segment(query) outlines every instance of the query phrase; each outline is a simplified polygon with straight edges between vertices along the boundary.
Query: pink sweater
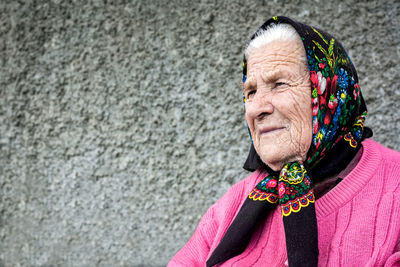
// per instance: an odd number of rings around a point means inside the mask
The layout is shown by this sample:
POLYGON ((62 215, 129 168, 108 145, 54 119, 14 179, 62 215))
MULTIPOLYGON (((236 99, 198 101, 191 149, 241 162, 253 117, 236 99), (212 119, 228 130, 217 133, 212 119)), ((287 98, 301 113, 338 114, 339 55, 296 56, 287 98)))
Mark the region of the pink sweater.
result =
MULTIPOLYGON (((363 141, 363 152, 360 160, 354 169, 333 189, 316 201, 316 210, 318 225, 319 266, 400 266, 400 153, 384 147, 372 140, 363 141)), ((227 193, 212 206, 208 210, 201 220, 194 234, 188 242, 173 258, 167 266, 205 266, 206 261, 219 243, 249 193, 261 179, 265 177, 265 173, 256 171, 243 180, 231 187, 227 193)), ((220 266, 287 266, 287 258, 283 224, 280 211, 277 207, 263 224, 256 230, 246 250, 241 254, 225 262, 220 266)))

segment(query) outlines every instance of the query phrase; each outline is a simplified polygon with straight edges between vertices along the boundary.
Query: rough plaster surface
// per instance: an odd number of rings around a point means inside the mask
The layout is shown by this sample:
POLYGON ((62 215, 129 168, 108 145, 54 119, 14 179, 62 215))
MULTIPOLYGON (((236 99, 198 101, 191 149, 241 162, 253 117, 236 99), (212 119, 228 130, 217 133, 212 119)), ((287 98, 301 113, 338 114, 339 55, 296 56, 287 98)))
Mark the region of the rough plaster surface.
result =
POLYGON ((375 130, 374 139, 394 149, 400 150, 400 121, 399 32, 400 2, 394 0, 386 1, 215 1, 3 1, 0 6, 0 266, 163 266, 191 236, 202 214, 234 183, 245 177, 246 173, 240 168, 246 157, 249 141, 243 121, 241 94, 237 84, 241 77, 242 49, 249 36, 269 17, 280 14, 286 15, 329 31, 342 41, 359 72, 360 81, 370 112, 367 124, 375 130))

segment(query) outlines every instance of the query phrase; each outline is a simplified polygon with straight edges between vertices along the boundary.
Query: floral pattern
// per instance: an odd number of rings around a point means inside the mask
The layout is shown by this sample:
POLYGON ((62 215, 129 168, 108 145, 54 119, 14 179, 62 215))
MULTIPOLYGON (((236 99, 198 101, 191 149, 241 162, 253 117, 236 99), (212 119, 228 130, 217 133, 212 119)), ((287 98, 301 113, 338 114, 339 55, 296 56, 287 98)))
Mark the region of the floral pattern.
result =
POLYGON ((310 78, 312 89, 312 102, 313 132, 312 145, 308 153, 307 164, 312 167, 315 166, 330 149, 343 138, 352 148, 356 148, 362 136, 362 129, 347 126, 353 120, 357 120, 353 115, 361 112, 365 115, 361 118, 366 119, 366 108, 362 104, 360 96, 361 92, 354 73, 352 64, 343 48, 338 44, 334 38, 326 39, 317 29, 312 28, 315 33, 319 36, 318 40, 312 40, 312 44, 308 45, 306 50, 310 74, 310 78), (365 110, 359 110, 363 107, 365 110), (357 134, 353 133, 358 130, 357 134))
POLYGON ((252 191, 249 195, 249 198, 255 200, 263 201, 265 200, 269 202, 274 204, 278 202, 278 192, 277 188, 278 182, 273 176, 270 175, 266 177, 259 183, 257 185, 252 191))
POLYGON ((259 182, 249 195, 249 198, 256 201, 267 201, 273 204, 279 203, 282 211, 282 216, 287 216, 291 214, 291 212, 298 212, 303 207, 307 207, 310 203, 314 203, 314 197, 310 178, 303 163, 301 162, 293 162, 285 165, 282 169, 279 176, 279 180, 278 180, 270 174, 259 182))
POLYGON ((293 200, 288 201, 287 203, 283 204, 280 205, 282 216, 288 216, 293 212, 299 212, 302 208, 306 207, 311 203, 315 203, 315 197, 312 189, 305 195, 297 198, 293 200))

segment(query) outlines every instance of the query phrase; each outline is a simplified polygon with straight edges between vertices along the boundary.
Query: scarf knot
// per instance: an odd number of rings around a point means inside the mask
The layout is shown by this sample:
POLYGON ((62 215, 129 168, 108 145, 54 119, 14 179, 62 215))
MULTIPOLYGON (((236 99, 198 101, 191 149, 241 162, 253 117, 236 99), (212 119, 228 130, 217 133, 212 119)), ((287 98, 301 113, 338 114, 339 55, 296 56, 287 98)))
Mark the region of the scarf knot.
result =
POLYGON ((272 204, 279 204, 282 212, 282 216, 288 216, 293 212, 297 212, 315 202, 315 198, 313 192, 311 179, 309 173, 302 161, 294 161, 296 162, 286 163, 280 172, 279 177, 273 175, 269 175, 262 179, 250 193, 248 197, 254 201, 266 201, 272 204))

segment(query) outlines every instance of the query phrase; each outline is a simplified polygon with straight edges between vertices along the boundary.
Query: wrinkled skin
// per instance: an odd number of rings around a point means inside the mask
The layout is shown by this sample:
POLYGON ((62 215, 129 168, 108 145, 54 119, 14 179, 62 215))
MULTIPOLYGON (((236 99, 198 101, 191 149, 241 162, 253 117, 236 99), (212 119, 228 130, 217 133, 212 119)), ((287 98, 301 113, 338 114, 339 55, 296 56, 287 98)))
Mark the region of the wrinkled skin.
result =
POLYGON ((262 161, 275 171, 280 170, 284 164, 298 160, 304 160, 311 144, 312 136, 312 114, 310 77, 306 62, 306 54, 301 41, 275 41, 254 50, 250 55, 247 62, 247 79, 243 86, 246 99, 245 108, 245 115, 253 140, 254 146, 262 161))

